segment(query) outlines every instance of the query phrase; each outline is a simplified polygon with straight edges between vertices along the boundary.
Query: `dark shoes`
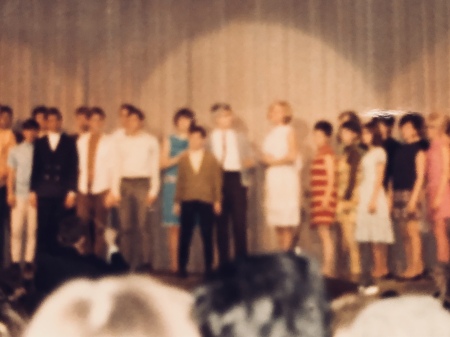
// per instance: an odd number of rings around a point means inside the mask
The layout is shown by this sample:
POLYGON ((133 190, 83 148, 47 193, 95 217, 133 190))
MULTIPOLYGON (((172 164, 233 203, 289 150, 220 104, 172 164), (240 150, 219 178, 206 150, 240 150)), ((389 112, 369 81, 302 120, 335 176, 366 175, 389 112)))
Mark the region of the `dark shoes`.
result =
POLYGON ((186 270, 179 270, 177 274, 178 277, 182 279, 186 279, 188 276, 188 274, 186 270))

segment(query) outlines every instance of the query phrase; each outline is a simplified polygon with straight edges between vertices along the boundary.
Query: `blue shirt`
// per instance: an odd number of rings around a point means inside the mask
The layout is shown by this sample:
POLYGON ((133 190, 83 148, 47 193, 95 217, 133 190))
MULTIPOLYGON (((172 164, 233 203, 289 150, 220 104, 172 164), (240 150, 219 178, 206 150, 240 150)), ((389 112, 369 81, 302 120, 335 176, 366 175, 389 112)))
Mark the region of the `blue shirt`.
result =
POLYGON ((16 178, 15 183, 15 194, 18 196, 26 196, 30 191, 30 184, 31 176, 34 145, 27 142, 23 142, 10 150, 8 158, 8 166, 14 170, 16 178))

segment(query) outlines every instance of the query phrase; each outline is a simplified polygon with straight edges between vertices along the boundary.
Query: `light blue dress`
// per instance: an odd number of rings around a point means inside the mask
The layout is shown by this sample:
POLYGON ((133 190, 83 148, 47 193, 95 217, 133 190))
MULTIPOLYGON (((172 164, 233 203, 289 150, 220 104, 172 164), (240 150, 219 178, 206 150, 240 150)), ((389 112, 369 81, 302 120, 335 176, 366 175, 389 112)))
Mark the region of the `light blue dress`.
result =
MULTIPOLYGON (((178 226, 179 224, 179 218, 173 212, 174 199, 175 195, 176 183, 178 172, 178 165, 176 165, 164 170, 163 175, 162 200, 163 200, 163 227, 178 226)), ((171 135, 169 138, 169 154, 170 158, 177 156, 178 154, 187 149, 188 145, 188 141, 175 135, 171 135)))

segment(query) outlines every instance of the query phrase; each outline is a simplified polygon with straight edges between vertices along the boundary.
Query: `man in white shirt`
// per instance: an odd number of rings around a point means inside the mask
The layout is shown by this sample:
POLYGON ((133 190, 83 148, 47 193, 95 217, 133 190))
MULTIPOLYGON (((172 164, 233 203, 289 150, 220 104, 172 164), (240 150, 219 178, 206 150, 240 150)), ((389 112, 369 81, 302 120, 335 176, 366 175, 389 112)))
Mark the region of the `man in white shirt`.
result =
POLYGON ((81 218, 87 229, 88 252, 92 251, 99 257, 105 257, 105 252, 104 231, 107 224, 107 219, 108 211, 106 205, 106 197, 110 190, 112 185, 114 162, 114 156, 115 145, 111 137, 107 135, 103 132, 106 115, 102 109, 98 107, 90 108, 88 115, 89 132, 82 135, 77 142, 77 146, 79 161, 79 168, 77 210, 77 215, 81 218), (92 238, 90 234, 94 234, 92 238))
POLYGON ((113 133, 112 131, 112 135, 114 139, 119 140, 121 136, 122 137, 125 136, 128 118, 129 112, 134 109, 136 109, 135 107, 130 104, 123 104, 120 106, 119 113, 119 124, 117 128, 113 133))
POLYGON ((221 164, 223 171, 223 187, 222 212, 217 218, 217 241, 219 256, 219 262, 221 265, 229 261, 230 255, 229 243, 230 239, 229 220, 231 219, 234 241, 234 251, 236 256, 243 256, 247 255, 247 226, 246 222, 247 212, 247 189, 250 184, 250 170, 255 166, 254 154, 248 139, 243 133, 238 131, 233 128, 234 116, 232 109, 228 104, 222 103, 218 103, 212 106, 211 111, 215 120, 215 128, 212 132, 210 140, 210 147, 217 160, 221 164))
POLYGON ((66 216, 69 210, 74 208, 75 204, 77 186, 78 170, 78 158, 76 145, 73 139, 65 133, 61 133, 62 120, 62 116, 60 112, 57 108, 49 108, 47 115, 47 124, 48 130, 47 135, 37 140, 34 149, 30 191, 30 200, 31 204, 37 207, 38 215, 38 237, 37 244, 38 252, 53 253, 58 250, 57 235, 58 225, 62 218, 66 216))
POLYGON ((128 114, 126 134, 117 142, 115 171, 114 176, 112 194, 113 198, 119 206, 120 228, 119 232, 121 251, 124 257, 130 265, 132 270, 141 269, 151 269, 151 242, 150 229, 147 222, 148 208, 152 206, 156 199, 159 192, 160 184, 159 161, 160 156, 159 144, 156 138, 143 130, 144 115, 139 109, 133 108, 128 114), (134 220, 136 214, 137 221, 134 220))

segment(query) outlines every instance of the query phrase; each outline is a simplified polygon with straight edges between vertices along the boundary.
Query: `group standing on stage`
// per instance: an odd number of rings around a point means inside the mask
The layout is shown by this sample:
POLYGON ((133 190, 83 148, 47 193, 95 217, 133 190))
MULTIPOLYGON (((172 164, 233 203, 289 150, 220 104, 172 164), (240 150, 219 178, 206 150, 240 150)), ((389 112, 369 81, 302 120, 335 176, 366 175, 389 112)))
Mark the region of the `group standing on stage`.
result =
MULTIPOLYGON (((226 264, 234 256, 248 255, 247 238, 248 190, 252 181, 252 170, 260 163, 265 169, 263 210, 266 224, 274 229, 279 248, 285 251, 293 247, 296 230, 301 221, 302 192, 300 174, 303 164, 295 129, 292 125, 293 111, 288 102, 278 100, 269 106, 267 117, 271 127, 259 150, 255 150, 246 135, 234 127, 236 115, 229 104, 219 103, 210 107, 214 126, 209 136, 204 128, 196 124, 195 112, 186 108, 178 110, 173 117, 174 132, 165 137, 160 145, 157 138, 144 130, 145 113, 128 103, 119 108, 119 128, 109 135, 104 130, 106 115, 100 107, 81 107, 76 110, 76 134, 62 132, 62 115, 57 108, 35 107, 31 117, 23 123, 20 135, 11 130, 13 111, 7 106, 0 106, 0 229, 3 234, 11 208, 11 262, 18 267, 23 262, 26 269, 32 269, 36 252, 52 254, 58 251, 58 224, 68 214, 76 214, 85 225, 88 251, 104 258, 109 255, 103 238, 113 208, 118 214, 119 248, 132 270, 152 270, 152 239, 147 217, 157 198, 161 196, 162 226, 167 228, 170 268, 182 277, 186 276, 193 230, 199 225, 203 246, 205 273, 209 273, 213 266, 214 246, 217 246, 219 265, 226 264)), ((424 272, 423 251, 421 236, 423 217, 427 216, 435 238, 438 268, 448 265, 450 257, 447 222, 450 217, 450 143, 447 135, 449 120, 444 114, 430 113, 426 120, 419 113, 407 113, 398 121, 402 142, 393 138, 395 119, 392 115, 378 116, 363 124, 355 112, 347 111, 340 115, 335 147, 332 124, 324 119, 313 126, 313 139, 316 149, 310 168, 310 207, 309 222, 321 241, 323 274, 330 276, 338 274, 336 253, 348 260, 348 274, 361 275, 364 285, 370 285, 374 279, 386 277, 395 272, 404 280, 419 279, 424 272), (394 266, 399 258, 390 247, 400 242, 404 253, 404 267, 401 273, 394 266), (341 235, 340 245, 336 245, 333 233, 335 224, 341 235), (427 212, 422 206, 426 200, 427 212)), ((4 235, 0 235, 2 248, 5 244, 4 235)))

